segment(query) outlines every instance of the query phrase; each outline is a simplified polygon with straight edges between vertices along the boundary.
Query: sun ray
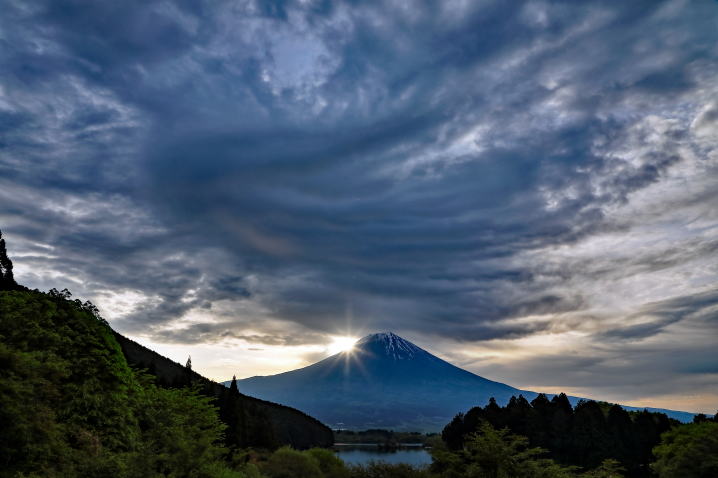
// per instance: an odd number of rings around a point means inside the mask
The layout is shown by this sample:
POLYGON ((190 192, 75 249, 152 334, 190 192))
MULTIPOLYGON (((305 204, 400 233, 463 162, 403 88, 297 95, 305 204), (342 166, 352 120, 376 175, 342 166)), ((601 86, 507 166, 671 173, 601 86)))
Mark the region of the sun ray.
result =
POLYGON ((333 336, 332 341, 327 347, 327 351, 332 355, 342 352, 348 352, 352 350, 355 344, 358 339, 356 337, 342 336, 333 336))

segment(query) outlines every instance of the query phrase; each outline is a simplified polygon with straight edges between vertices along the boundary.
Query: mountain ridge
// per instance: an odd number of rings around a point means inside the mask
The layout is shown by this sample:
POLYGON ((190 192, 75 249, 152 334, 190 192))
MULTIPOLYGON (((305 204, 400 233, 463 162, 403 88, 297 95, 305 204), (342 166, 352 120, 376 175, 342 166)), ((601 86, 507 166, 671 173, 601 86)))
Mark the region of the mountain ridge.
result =
MULTIPOLYGON (((237 382, 243 393, 298 408, 335 428, 392 428, 398 430, 438 431, 456 415, 478 405, 485 405, 492 396, 503 405, 513 396, 521 395, 530 400, 537 396, 538 392, 523 390, 472 373, 438 357, 392 332, 380 332, 367 335, 356 342, 353 349, 335 354, 308 366, 274 375, 248 377, 237 382)), ((645 407, 650 411, 658 411, 682 421, 690 421, 693 413, 645 407)), ((568 397, 574 406, 582 397, 568 397)), ((628 410, 643 410, 643 407, 621 406, 628 410)))

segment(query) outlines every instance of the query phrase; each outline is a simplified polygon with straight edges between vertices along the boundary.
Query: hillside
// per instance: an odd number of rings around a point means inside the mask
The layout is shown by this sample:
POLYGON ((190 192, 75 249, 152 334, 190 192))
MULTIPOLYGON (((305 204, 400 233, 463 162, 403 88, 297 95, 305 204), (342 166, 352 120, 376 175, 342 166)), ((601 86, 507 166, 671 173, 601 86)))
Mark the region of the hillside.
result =
POLYGON ((332 431, 309 416, 291 408, 239 395, 233 396, 230 391, 113 332, 92 304, 70 299, 68 291, 44 293, 25 289, 12 283, 9 290, 0 290, 0 400, 0 477, 35 476, 103 476, 130 477, 165 476, 223 476, 228 449, 247 446, 273 448, 286 443, 298 448, 332 445, 332 431), (139 371, 132 366, 146 366, 155 371, 155 376, 139 371), (171 388, 167 386, 191 384, 192 388, 171 388))
MULTIPOLYGON (((307 367, 271 376, 257 376, 238 381, 239 389, 246 394, 286 404, 302 409, 333 427, 354 429, 383 428, 411 431, 437 432, 458 413, 466 411, 475 406, 486 404, 492 396, 500 404, 506 404, 512 397, 521 394, 530 401, 537 396, 536 392, 522 390, 490 380, 455 366, 435 356, 412 343, 392 333, 370 334, 357 342, 352 351, 339 353, 307 367)), ((682 421, 690 421, 694 415, 690 413, 658 410, 682 421)), ((568 397, 572 404, 579 403, 580 397, 568 397)))
POLYGON ((66 293, 15 290, 0 292, 0 414, 0 477, 37 476, 107 476, 132 477, 154 476, 163 470, 188 470, 199 476, 213 476, 209 469, 223 466, 220 460, 225 453, 221 441, 224 427, 209 399, 188 390, 158 388, 151 382, 153 378, 131 370, 108 326, 90 304, 71 301, 66 293))
MULTIPOLYGON (((263 430, 264 422, 254 426, 255 430, 249 430, 247 434, 256 438, 264 436, 263 440, 269 440, 269 443, 256 443, 249 437, 239 446, 253 446, 271 444, 292 446, 293 448, 304 449, 316 446, 327 447, 333 445, 333 436, 331 429, 316 419, 294 408, 241 394, 239 394, 239 406, 250 417, 260 417, 262 422, 267 421, 271 430, 263 430)), ((146 369, 157 378, 158 385, 166 387, 181 385, 188 382, 199 383, 222 403, 226 400, 227 388, 219 384, 211 381, 175 362, 115 332, 115 338, 119 344, 130 366, 146 369)))

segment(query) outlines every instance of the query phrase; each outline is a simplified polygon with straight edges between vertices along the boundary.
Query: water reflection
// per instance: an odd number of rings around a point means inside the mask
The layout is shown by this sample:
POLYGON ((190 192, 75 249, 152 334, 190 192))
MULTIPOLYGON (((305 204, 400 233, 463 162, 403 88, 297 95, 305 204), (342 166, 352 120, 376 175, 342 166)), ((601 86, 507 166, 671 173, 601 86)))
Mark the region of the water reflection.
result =
POLYGON ((431 457, 427 450, 420 446, 403 446, 393 450, 382 449, 373 444, 361 445, 354 444, 348 445, 343 445, 339 444, 334 447, 338 457, 348 464, 366 464, 372 461, 379 461, 391 464, 405 463, 416 466, 428 465, 431 464, 431 457))

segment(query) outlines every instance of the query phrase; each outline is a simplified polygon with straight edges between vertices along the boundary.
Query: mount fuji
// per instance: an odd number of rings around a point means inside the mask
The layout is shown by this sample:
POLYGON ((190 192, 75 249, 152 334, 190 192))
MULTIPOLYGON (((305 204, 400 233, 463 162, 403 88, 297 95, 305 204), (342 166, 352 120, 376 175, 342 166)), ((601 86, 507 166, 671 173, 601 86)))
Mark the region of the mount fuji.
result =
MULTIPOLYGON (((512 396, 521 394, 530 401, 537 396, 536 392, 521 390, 502 383, 492 381, 448 363, 395 334, 389 332, 368 335, 357 342, 351 350, 339 353, 304 368, 269 376, 256 376, 237 381, 240 391, 246 394, 297 408, 317 418, 331 427, 354 429, 384 428, 400 430, 440 431, 458 412, 464 412, 477 405, 484 406, 492 396, 500 404, 506 403, 512 396)), ((692 419, 693 413, 673 412, 670 416, 686 421, 692 419)), ((569 397, 573 404, 580 398, 569 397)))

